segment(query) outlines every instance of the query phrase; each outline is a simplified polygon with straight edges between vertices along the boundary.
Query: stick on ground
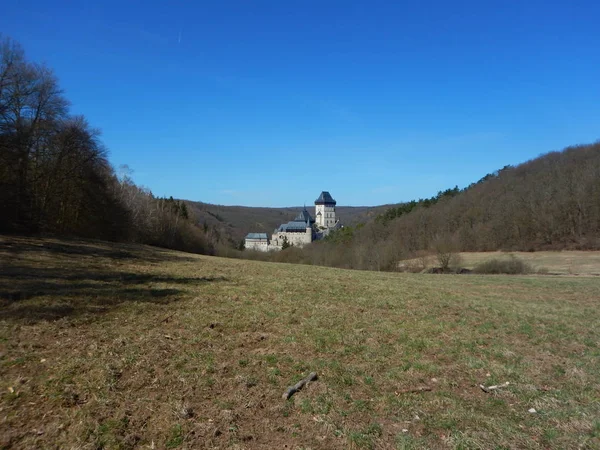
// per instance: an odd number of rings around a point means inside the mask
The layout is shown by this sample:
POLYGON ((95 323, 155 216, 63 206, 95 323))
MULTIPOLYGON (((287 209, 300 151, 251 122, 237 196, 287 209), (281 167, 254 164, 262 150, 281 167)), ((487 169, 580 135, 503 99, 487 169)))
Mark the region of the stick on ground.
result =
POLYGON ((505 382, 505 383, 499 385, 495 385, 487 387, 481 384, 479 386, 484 392, 489 393, 494 390, 501 388, 503 388, 509 386, 510 383, 509 382, 505 382))
POLYGON ((416 393, 432 391, 432 388, 428 386, 423 386, 423 387, 404 389, 396 391, 395 392, 396 395, 411 393, 416 393))
POLYGON ((318 379, 316 372, 312 372, 305 378, 301 380, 293 386, 289 387, 285 393, 282 396, 283 399, 288 399, 297 392, 303 388, 306 384, 310 382, 318 379))
POLYGON ((169 319, 173 317, 176 314, 174 313, 171 314, 162 320, 161 319, 161 323, 165 323, 169 321, 169 319))

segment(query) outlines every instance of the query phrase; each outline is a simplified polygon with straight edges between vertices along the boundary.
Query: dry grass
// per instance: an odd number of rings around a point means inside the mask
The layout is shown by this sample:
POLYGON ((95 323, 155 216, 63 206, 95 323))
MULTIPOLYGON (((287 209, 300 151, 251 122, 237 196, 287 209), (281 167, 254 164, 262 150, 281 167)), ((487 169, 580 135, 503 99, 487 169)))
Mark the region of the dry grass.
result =
POLYGON ((546 270, 551 274, 567 275, 600 276, 600 251, 541 251, 539 252, 514 252, 510 253, 500 252, 468 252, 460 253, 465 268, 471 269, 478 264, 495 258, 502 259, 508 259, 513 255, 533 267, 534 271, 546 270))
POLYGON ((513 448, 598 448, 600 444, 600 342, 599 277, 439 276, 366 272, 204 257, 141 247, 89 242, 0 238, 0 448, 265 448, 513 448), (313 370, 321 378, 287 401, 280 399, 285 389, 313 370), (487 395, 477 385, 507 382, 511 385, 487 395), (406 392, 428 386, 432 391, 406 392))
MULTIPOLYGON (((478 265, 492 260, 509 261, 513 256, 530 266, 536 272, 559 275, 600 276, 600 251, 550 251, 528 252, 464 252, 456 254, 460 261, 460 266, 470 270, 478 265)), ((399 266, 404 271, 420 272, 426 269, 439 266, 437 259, 433 254, 423 254, 418 258, 402 261, 399 266)))

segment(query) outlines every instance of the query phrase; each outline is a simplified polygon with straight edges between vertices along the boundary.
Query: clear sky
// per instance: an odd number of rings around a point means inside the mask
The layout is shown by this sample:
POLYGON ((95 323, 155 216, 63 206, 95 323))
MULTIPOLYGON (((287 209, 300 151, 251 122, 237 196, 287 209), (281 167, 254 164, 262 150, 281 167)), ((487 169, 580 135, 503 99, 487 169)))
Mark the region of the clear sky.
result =
POLYGON ((600 138, 600 1, 523 0, 431 1, 226 0, 204 1, 62 1, 3 2, 0 12, 0 32, 21 42, 31 60, 46 62, 56 73, 75 114, 83 114, 101 131, 113 165, 128 164, 134 171, 134 179, 157 194, 213 203, 257 206, 311 205, 321 190, 329 190, 340 205, 378 205, 429 196, 454 185, 462 187, 507 164, 515 164, 572 144, 593 142, 600 138))

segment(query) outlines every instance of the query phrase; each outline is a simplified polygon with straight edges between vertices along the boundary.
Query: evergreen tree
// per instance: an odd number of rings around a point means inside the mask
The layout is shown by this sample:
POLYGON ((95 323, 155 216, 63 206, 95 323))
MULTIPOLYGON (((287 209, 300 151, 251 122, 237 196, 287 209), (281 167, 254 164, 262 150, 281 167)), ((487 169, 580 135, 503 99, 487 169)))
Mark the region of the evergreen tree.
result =
POLYGON ((181 201, 179 205, 179 211, 180 217, 187 220, 188 218, 189 220, 189 215, 187 207, 185 203, 186 202, 181 201))

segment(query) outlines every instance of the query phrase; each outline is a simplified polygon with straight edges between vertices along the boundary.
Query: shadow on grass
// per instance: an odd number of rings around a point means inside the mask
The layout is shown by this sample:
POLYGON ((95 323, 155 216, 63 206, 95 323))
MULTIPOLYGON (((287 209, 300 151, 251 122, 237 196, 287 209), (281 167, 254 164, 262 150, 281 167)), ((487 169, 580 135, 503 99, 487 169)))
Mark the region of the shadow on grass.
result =
MULTIPOLYGON (((178 289, 122 289, 114 288, 104 291, 89 288, 82 285, 69 285, 66 294, 59 289, 50 294, 57 297, 34 300, 35 295, 20 291, 10 293, 0 292, 0 320, 10 319, 33 323, 43 320, 56 320, 66 317, 104 313, 108 312, 113 308, 126 302, 141 302, 161 304, 167 304, 178 299, 183 292, 178 289)), ((36 294, 43 295, 49 295, 38 291, 36 294)), ((64 285, 63 290, 68 287, 64 285)))
POLYGON ((42 320, 56 320, 64 317, 104 313, 117 306, 127 302, 140 302, 160 304, 167 304, 181 299, 186 293, 185 287, 194 286, 217 282, 227 281, 226 277, 201 277, 197 278, 157 276, 150 274, 141 274, 122 272, 97 272, 80 270, 75 272, 65 273, 57 269, 22 267, 0 268, 0 319, 14 319, 32 323, 42 320), (171 287, 164 288, 155 284, 167 284, 171 287))
POLYGON ((33 323, 42 320, 55 320, 66 317, 104 313, 127 302, 139 302, 159 304, 166 304, 182 299, 189 287, 228 280, 224 277, 182 277, 111 270, 112 263, 121 260, 132 263, 150 263, 199 261, 192 257, 144 246, 79 240, 58 240, 21 237, 6 237, 0 240, 0 314, 0 320, 15 320, 33 323), (41 253, 67 262, 68 268, 56 267, 45 258, 39 260, 35 257, 41 253))
POLYGON ((0 253, 5 252, 9 255, 14 256, 30 253, 48 253, 58 255, 75 256, 83 256, 121 260, 143 260, 147 262, 183 261, 197 261, 192 257, 174 254, 167 250, 156 248, 148 248, 143 246, 128 244, 110 244, 85 240, 69 239, 64 239, 57 241, 42 239, 31 239, 15 237, 4 242, 0 241, 0 253))
POLYGON ((72 282, 79 281, 88 281, 96 283, 117 283, 125 285, 131 285, 151 283, 166 283, 196 285, 209 282, 222 281, 227 281, 227 277, 184 277, 166 276, 155 274, 126 272, 118 271, 114 272, 106 271, 95 271, 91 269, 86 269, 42 268, 28 266, 4 265, 0 265, 0 289, 2 289, 2 280, 5 278, 19 283, 28 282, 32 285, 45 282, 42 280, 56 280, 72 282))

